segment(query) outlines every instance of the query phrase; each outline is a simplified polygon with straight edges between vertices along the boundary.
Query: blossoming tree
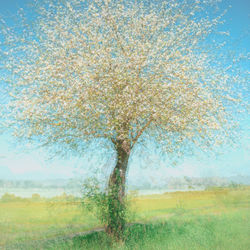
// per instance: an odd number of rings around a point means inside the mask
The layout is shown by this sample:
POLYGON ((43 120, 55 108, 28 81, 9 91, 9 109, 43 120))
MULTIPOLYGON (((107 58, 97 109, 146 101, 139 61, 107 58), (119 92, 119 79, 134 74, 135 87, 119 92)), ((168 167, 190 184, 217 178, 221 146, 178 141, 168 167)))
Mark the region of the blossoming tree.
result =
POLYGON ((108 208, 110 214, 105 231, 119 239, 125 224, 123 213, 127 167, 131 151, 143 138, 149 137, 158 141, 168 153, 177 153, 187 145, 195 145, 204 150, 224 141, 228 134, 228 126, 231 120, 227 107, 231 101, 235 101, 235 96, 231 95, 233 79, 227 69, 220 67, 211 36, 221 17, 213 18, 205 17, 200 14, 204 9, 205 3, 190 0, 178 1, 95 0, 91 1, 73 0, 63 2, 59 1, 35 2, 34 8, 37 12, 31 16, 35 21, 29 24, 20 10, 20 15, 24 21, 19 28, 9 27, 3 20, 1 34, 4 38, 1 48, 2 64, 4 68, 6 86, 10 96, 6 115, 17 136, 28 138, 37 138, 45 145, 59 144, 74 147, 78 142, 98 138, 104 138, 110 141, 117 154, 117 161, 109 178, 108 191, 112 198, 108 208))

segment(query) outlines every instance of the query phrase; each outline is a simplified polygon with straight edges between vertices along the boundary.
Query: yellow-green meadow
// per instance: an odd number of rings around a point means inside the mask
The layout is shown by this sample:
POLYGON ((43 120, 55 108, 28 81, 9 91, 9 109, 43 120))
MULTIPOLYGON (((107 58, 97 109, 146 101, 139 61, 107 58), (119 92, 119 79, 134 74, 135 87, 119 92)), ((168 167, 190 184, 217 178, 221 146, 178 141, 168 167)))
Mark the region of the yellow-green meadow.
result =
POLYGON ((111 246, 102 231, 84 235, 80 233, 102 227, 94 215, 85 211, 81 204, 81 200, 67 197, 59 199, 25 199, 18 201, 0 201, 0 248, 7 249, 101 249, 119 248, 124 249, 223 249, 249 249, 250 244, 249 235, 250 231, 249 226, 250 214, 249 210, 250 200, 250 187, 240 187, 236 188, 218 188, 202 191, 179 192, 140 196, 130 195, 132 200, 130 225, 127 229, 125 243, 120 246, 111 246))

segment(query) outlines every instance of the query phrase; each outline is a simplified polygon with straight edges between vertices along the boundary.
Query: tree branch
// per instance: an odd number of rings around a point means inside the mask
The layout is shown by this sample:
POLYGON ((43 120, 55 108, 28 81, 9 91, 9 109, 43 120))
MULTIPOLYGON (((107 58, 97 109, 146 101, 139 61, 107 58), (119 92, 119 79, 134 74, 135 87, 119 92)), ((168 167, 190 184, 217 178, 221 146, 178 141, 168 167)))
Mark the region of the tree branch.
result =
POLYGON ((138 139, 145 130, 150 124, 152 122, 153 118, 150 118, 149 120, 141 130, 137 133, 136 137, 132 140, 132 143, 131 150, 138 139))

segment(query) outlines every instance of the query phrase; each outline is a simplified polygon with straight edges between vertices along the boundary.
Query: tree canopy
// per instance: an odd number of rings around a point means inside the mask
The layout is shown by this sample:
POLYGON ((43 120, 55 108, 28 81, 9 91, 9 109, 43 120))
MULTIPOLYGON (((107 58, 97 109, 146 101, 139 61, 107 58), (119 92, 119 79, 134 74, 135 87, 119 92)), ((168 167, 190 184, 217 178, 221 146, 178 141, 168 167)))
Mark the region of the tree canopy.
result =
POLYGON ((225 68, 221 67, 214 58, 216 48, 209 37, 220 22, 221 17, 212 18, 199 15, 204 9, 204 3, 197 1, 107 1, 92 1, 75 0, 65 2, 51 1, 43 5, 35 3, 36 13, 33 24, 28 26, 23 16, 24 22, 18 33, 16 28, 2 28, 2 34, 5 38, 1 53, 5 59, 5 69, 9 71, 11 76, 7 86, 11 97, 8 116, 13 125, 18 136, 32 137, 37 136, 47 145, 56 143, 73 145, 82 140, 94 138, 107 138, 113 141, 122 140, 124 147, 128 152, 143 134, 165 143, 167 152, 172 152, 186 141, 191 141, 205 148, 222 142, 226 137, 230 118, 227 108, 228 101, 236 101, 232 92, 232 77, 225 68))

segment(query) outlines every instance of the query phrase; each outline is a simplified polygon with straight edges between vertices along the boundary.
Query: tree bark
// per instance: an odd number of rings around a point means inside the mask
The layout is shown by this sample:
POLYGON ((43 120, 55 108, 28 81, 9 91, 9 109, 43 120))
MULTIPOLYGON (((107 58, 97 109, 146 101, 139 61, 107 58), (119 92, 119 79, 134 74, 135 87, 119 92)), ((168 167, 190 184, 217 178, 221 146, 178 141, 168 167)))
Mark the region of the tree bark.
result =
POLYGON ((106 230, 107 233, 116 240, 118 241, 122 240, 123 235, 126 221, 126 214, 125 193, 126 175, 130 149, 126 147, 124 141, 117 141, 116 146, 117 156, 117 160, 116 165, 111 174, 109 179, 108 186, 108 214, 106 230))

